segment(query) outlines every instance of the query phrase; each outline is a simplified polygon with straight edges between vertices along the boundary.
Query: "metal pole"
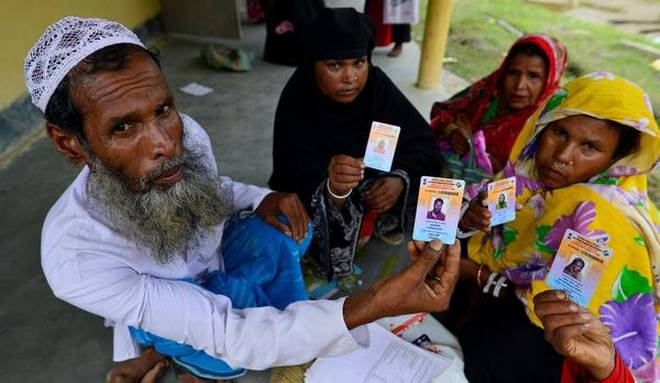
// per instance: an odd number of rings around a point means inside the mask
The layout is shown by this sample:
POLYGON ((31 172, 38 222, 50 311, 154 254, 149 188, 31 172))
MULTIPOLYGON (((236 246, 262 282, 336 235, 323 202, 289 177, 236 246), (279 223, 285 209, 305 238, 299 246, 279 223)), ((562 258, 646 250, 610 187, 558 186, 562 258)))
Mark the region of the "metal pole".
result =
POLYGON ((453 0, 428 0, 424 36, 422 43, 421 56, 418 77, 417 86, 421 88, 430 89, 434 89, 438 87, 446 46, 450 24, 453 0))

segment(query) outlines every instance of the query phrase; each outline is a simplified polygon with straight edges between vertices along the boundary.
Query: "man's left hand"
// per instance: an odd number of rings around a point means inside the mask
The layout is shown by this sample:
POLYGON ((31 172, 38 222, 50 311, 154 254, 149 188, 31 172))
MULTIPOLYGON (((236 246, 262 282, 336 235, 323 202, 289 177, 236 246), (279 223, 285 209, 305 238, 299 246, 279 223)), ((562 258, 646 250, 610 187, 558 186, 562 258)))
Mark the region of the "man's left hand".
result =
POLYGON ((304 207, 296 194, 292 193, 273 192, 267 195, 262 201, 255 211, 263 219, 286 235, 291 237, 300 244, 307 235, 308 216, 304 207), (277 219, 277 215, 282 213, 288 221, 288 225, 281 222, 277 219))
POLYGON ((362 195, 363 199, 366 204, 368 209, 376 213, 382 213, 388 211, 397 201, 404 188, 404 181, 399 177, 386 177, 380 178, 374 182, 370 188, 362 195))

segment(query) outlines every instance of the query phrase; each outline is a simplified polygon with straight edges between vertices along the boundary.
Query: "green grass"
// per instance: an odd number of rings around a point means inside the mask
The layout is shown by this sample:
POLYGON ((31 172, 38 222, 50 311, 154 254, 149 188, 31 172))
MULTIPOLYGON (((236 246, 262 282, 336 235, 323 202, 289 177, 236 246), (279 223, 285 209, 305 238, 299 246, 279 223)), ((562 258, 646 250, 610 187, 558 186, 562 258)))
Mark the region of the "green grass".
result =
MULTIPOLYGON (((608 71, 624 77, 637 83, 648 92, 654 106, 656 121, 660 119, 660 73, 649 66, 655 57, 621 45, 616 42, 621 39, 626 39, 657 47, 651 40, 639 35, 619 31, 612 26, 581 21, 539 5, 528 3, 522 0, 455 0, 454 5, 449 39, 445 56, 456 58, 458 62, 445 64, 445 68, 472 82, 492 72, 498 67, 512 43, 517 39, 515 35, 493 22, 489 22, 489 16, 501 19, 518 29, 526 33, 542 32, 558 38, 568 49, 569 61, 568 70, 564 77, 564 82, 581 75, 596 71, 608 71)), ((419 43, 422 39, 427 0, 420 0, 420 22, 413 27, 414 37, 419 43)), ((656 205, 660 203, 660 170, 651 175, 650 195, 656 205)))
MULTIPOLYGON (((622 38, 654 46, 650 39, 634 34, 622 32, 611 26, 591 23, 574 19, 545 7, 520 0, 454 0, 452 20, 446 56, 456 58, 459 62, 446 64, 446 68, 471 82, 476 80, 496 69, 511 45, 518 37, 493 22, 489 21, 488 15, 504 20, 516 28, 526 33, 542 32, 557 37, 567 46, 569 57, 569 67, 565 76, 565 81, 581 75, 596 71, 609 71, 636 82, 648 92, 653 102, 657 116, 660 110, 660 73, 649 66, 655 57, 630 48, 624 47, 616 42, 622 38)), ((423 35, 423 21, 426 10, 426 0, 420 0, 422 20, 414 28, 416 40, 420 41, 423 35)))

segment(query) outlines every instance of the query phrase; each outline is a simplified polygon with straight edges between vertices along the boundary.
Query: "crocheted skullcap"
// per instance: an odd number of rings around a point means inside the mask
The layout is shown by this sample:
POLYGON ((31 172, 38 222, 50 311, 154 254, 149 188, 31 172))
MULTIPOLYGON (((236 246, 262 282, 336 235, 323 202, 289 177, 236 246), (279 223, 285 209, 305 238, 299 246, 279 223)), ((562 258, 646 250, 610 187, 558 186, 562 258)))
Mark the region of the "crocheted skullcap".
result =
POLYGON ((145 47, 139 38, 131 31, 119 23, 102 19, 68 16, 49 26, 33 47, 29 51, 25 59, 24 68, 26 83, 33 104, 44 113, 50 98, 57 87, 70 70, 92 53, 111 45, 126 43, 145 47))

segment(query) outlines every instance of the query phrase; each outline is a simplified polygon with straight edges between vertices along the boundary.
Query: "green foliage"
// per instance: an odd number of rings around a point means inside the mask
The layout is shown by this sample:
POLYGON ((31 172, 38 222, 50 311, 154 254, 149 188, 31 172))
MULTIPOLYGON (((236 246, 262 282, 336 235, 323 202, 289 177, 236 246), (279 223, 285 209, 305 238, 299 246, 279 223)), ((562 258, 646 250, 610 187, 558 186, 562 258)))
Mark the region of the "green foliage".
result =
MULTIPOLYGON (((597 71, 609 71, 629 79, 637 83, 647 91, 653 101, 656 114, 660 109, 660 87, 656 85, 660 79, 660 73, 651 68, 652 57, 636 50, 624 47, 617 43, 619 39, 626 39, 653 46, 653 42, 644 36, 623 32, 609 25, 592 23, 575 19, 563 13, 521 0, 454 0, 452 20, 446 56, 458 59, 457 63, 446 64, 447 69, 472 82, 494 71, 500 64, 508 49, 518 37, 497 24, 493 19, 500 19, 526 33, 543 32, 558 38, 568 47, 569 64, 565 81, 584 74, 597 71)), ((421 42, 427 0, 421 0, 421 21, 415 27, 415 39, 421 42)))

